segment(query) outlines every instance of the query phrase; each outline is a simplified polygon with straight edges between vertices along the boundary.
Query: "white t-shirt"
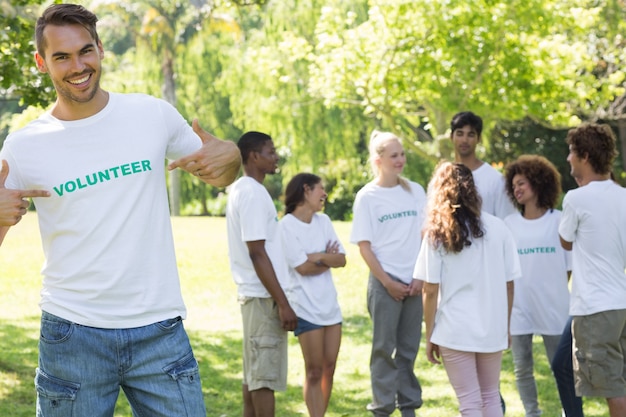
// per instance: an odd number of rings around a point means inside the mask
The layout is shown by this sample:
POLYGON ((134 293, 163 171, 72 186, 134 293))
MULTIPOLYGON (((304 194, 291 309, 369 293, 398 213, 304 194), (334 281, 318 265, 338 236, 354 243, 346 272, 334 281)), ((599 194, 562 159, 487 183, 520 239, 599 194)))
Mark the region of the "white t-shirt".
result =
POLYGON ((568 192, 563 201, 563 212, 559 228, 559 234, 565 241, 573 242, 572 286, 570 306, 570 314, 574 316, 593 314, 599 312, 626 308, 626 276, 624 272, 626 265, 626 190, 611 180, 593 181, 586 185, 568 192))
POLYGON ((51 198, 35 198, 45 259, 40 306, 44 311, 83 325, 102 328, 131 328, 186 314, 181 294, 170 222, 164 167, 165 158, 175 159, 199 149, 202 142, 177 111, 165 101, 141 94, 110 94, 108 103, 103 110, 90 117, 74 121, 61 121, 47 113, 7 138, 0 156, 9 162, 10 172, 6 185, 9 188, 50 190, 51 198))
POLYGON ((247 176, 242 176, 228 189, 228 199, 226 213, 230 265, 234 280, 238 287, 238 296, 243 297, 271 298, 271 296, 258 277, 251 260, 246 242, 265 240, 265 249, 273 266, 277 279, 287 295, 289 288, 289 276, 285 261, 281 238, 278 226, 278 219, 277 212, 271 197, 266 188, 254 178, 247 176))
POLYGON ((287 214, 280 220, 279 224, 283 240, 286 257, 292 284, 290 298, 290 302, 297 316, 315 324, 325 326, 339 323, 342 319, 341 311, 337 298, 337 294, 330 269, 318 275, 311 275, 303 276, 294 269, 307 261, 307 254, 325 252, 327 242, 339 242, 339 253, 346 253, 333 228, 331 221, 327 215, 320 213, 315 213, 310 224, 303 222, 291 214, 287 214))
POLYGON ((509 198, 506 192, 504 176, 493 167, 487 163, 483 163, 481 166, 472 172, 475 184, 482 199, 482 211, 486 212, 502 219, 511 214, 517 211, 515 207, 509 198))
POLYGON ((393 187, 381 187, 370 181, 357 193, 353 210, 353 222, 350 241, 356 244, 362 241, 369 241, 374 254, 381 265, 384 271, 396 277, 406 283, 411 283, 412 273, 421 243, 421 229, 423 221, 426 198, 423 187, 415 182, 410 182, 412 192, 405 191, 400 185, 393 187))
POLYGON ((522 269, 522 278, 516 281, 513 307, 511 319, 511 335, 535 334, 548 335, 560 335, 568 319, 569 295, 567 271, 571 270, 571 255, 561 247, 558 230, 561 214, 560 210, 549 210, 539 219, 526 219, 518 212, 505 217, 505 222, 514 236, 522 269))
POLYGON ((521 269, 513 236, 502 220, 483 212, 481 217, 485 233, 482 238, 472 239, 472 244, 458 253, 446 253, 442 247, 435 248, 424 238, 415 268, 414 277, 429 283, 439 284, 439 299, 431 341, 435 344, 457 350, 471 352, 495 352, 508 348, 508 308, 506 283, 521 277, 521 269))

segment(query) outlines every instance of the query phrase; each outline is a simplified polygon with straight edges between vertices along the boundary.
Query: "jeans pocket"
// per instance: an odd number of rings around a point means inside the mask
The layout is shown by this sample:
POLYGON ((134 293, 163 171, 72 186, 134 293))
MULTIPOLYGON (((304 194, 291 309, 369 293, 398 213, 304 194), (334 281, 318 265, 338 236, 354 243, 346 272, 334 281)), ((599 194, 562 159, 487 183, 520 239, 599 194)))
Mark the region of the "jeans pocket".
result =
POLYGON ((161 330, 168 331, 175 328, 182 323, 182 318, 180 316, 173 318, 164 320, 156 323, 156 324, 161 330))
POLYGON ((185 410, 185 416, 192 417, 204 417, 206 414, 202 392, 200 375, 199 374, 199 366, 191 351, 174 364, 164 368, 164 372, 168 374, 178 385, 178 391, 180 394, 180 402, 185 406, 180 410, 185 410))
POLYGON ((255 377, 260 380, 274 381, 278 379, 281 359, 281 351, 279 347, 281 343, 281 339, 273 336, 259 336, 251 338, 252 362, 252 372, 255 377))
POLYGON ((37 368, 35 379, 35 385, 37 392, 37 416, 56 417, 73 417, 72 410, 80 384, 62 380, 49 375, 37 368))
POLYGON ((63 319, 48 315, 42 316, 40 334, 40 341, 48 343, 61 343, 69 339, 73 331, 75 325, 71 322, 63 319))
POLYGON ((164 368, 164 372, 168 374, 173 379, 177 381, 186 381, 191 384, 196 383, 199 379, 199 367, 192 352, 190 352, 181 359, 168 367, 164 368))

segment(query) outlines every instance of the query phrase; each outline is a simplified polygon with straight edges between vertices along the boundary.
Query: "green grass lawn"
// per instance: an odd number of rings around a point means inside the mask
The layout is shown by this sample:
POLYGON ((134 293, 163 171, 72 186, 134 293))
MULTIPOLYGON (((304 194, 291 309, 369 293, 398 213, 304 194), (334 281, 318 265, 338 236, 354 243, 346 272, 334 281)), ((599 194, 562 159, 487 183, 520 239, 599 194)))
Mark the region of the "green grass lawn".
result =
MULTIPOLYGON (((196 217, 173 218, 174 235, 183 290, 188 310, 188 317, 185 323, 200 366, 208 417, 241 417, 241 339, 239 306, 236 300, 236 289, 229 272, 225 224, 224 218, 196 217)), ((0 251, 0 416, 25 417, 35 415, 34 370, 37 364, 37 347, 39 320, 38 300, 41 283, 40 270, 43 260, 35 214, 29 213, 8 235, 0 251)), ((348 243, 350 223, 336 222, 335 227, 347 250, 348 263, 346 267, 335 271, 334 275, 344 316, 343 339, 337 367, 333 396, 327 415, 331 417, 348 416, 369 416, 364 407, 370 400, 369 375, 369 354, 371 331, 365 303, 367 272, 355 246, 348 243)), ((416 371, 423 388, 424 405, 417 416, 458 417, 456 399, 442 367, 432 365, 425 360, 422 349, 418 355, 416 371)), ((290 366, 287 392, 277 394, 277 416, 283 417, 306 415, 306 408, 302 399, 303 363, 299 346, 295 337, 291 336, 289 356, 290 366)), ((536 375, 544 417, 557 417, 561 415, 557 391, 540 340, 535 339, 536 375)), ((504 356, 501 389, 507 403, 507 416, 520 417, 524 414, 514 382, 511 354, 508 350, 504 356)), ((585 399, 585 414, 590 417, 607 415, 605 401, 600 399, 585 399)), ((121 394, 115 417, 131 417, 130 409, 121 394)))

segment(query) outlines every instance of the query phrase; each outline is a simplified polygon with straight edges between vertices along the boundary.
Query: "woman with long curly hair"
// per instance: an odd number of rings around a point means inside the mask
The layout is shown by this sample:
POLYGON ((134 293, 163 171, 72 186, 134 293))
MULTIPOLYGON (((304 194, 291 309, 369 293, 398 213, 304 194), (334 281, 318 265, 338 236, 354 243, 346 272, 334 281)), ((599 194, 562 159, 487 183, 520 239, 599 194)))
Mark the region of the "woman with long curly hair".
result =
POLYGON ((475 186, 471 170, 463 164, 443 162, 436 169, 428 187, 427 217, 423 232, 424 236, 413 277, 424 282, 423 287, 424 320, 426 327, 426 356, 431 363, 438 364, 443 361, 449 380, 455 391, 463 417, 503 417, 499 393, 499 385, 502 351, 509 346, 509 322, 513 299, 513 280, 521 276, 518 256, 512 235, 502 220, 481 210, 481 199, 475 186))
MULTIPOLYGON (((569 297, 568 280, 571 267, 571 255, 560 246, 558 228, 562 212, 556 209, 561 191, 561 177, 554 165, 544 157, 537 155, 522 155, 508 165, 505 170, 507 195, 519 210, 505 218, 505 222, 513 234, 518 249, 523 277, 516 286, 516 290, 511 319, 511 347, 517 388, 525 410, 525 417, 537 417, 541 415, 536 384, 533 372, 533 335, 541 335, 548 359, 551 363, 556 354, 564 327, 568 321, 569 297)), ((582 414, 582 401, 571 399, 579 404, 577 416, 582 414)), ((571 348, 569 348, 569 362, 571 368, 571 348)), ((573 406, 567 405, 564 409, 568 412, 573 406)), ((573 389, 573 377, 568 385, 573 389)))

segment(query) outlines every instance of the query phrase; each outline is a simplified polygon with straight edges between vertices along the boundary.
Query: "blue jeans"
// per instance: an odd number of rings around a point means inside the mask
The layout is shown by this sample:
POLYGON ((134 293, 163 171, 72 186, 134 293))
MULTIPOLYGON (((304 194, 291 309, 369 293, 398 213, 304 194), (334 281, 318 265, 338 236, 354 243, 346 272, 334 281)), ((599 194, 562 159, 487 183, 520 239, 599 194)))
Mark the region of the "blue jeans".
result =
POLYGON ((584 417, 582 402, 582 398, 576 396, 573 370, 572 347, 572 339, 571 326, 572 318, 570 317, 564 329, 559 345, 552 361, 551 366, 557 385, 562 406, 566 417, 584 417))
POLYGON ((206 415, 197 363, 195 359, 180 317, 166 320, 143 327, 127 329, 104 329, 82 326, 42 311, 41 334, 39 345, 39 366, 36 372, 35 383, 37 391, 37 417, 112 417, 121 386, 129 400, 134 416, 167 417, 202 417, 206 415))

